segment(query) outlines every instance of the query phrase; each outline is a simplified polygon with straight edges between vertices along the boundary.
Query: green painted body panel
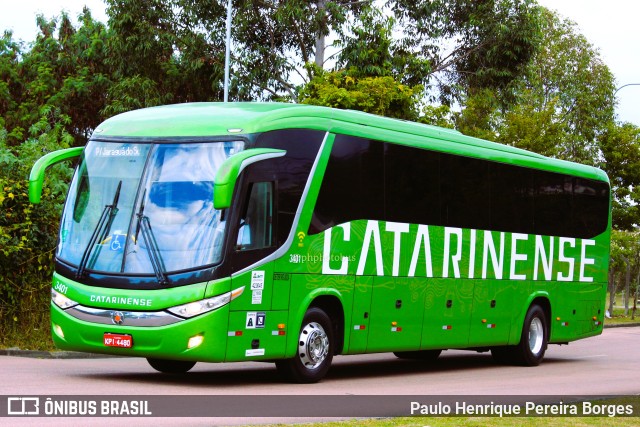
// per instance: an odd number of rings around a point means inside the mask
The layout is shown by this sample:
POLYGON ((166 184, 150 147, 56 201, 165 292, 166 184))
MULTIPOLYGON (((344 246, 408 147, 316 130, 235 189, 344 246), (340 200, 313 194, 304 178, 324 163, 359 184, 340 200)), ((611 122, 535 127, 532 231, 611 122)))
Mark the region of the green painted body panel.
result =
MULTIPOLYGON (((201 283, 185 286, 166 289, 150 290, 131 290, 103 288, 88 286, 66 278, 54 272, 53 289, 61 293, 67 297, 85 306, 100 308, 116 308, 120 310, 144 310, 149 311, 162 310, 174 306, 202 299, 212 293, 206 294, 207 283, 201 283)), ((226 287, 219 288, 220 293, 226 292, 230 289, 222 290, 226 287)))
MULTIPOLYGON (((428 226, 429 258, 425 252, 425 240, 419 239, 418 225, 410 225, 396 246, 393 232, 386 231, 387 222, 362 220, 351 222, 304 239, 304 247, 291 246, 288 268, 284 256, 277 264, 280 269, 300 273, 299 278, 314 277, 315 286, 319 286, 318 274, 330 283, 334 280, 355 280, 353 287, 340 286, 340 294, 345 312, 353 313, 353 325, 345 325, 346 353, 445 348, 472 348, 518 343, 528 306, 537 297, 547 298, 551 306, 551 342, 566 342, 601 333, 607 282, 609 232, 592 239, 578 239, 559 245, 560 238, 510 233, 428 226), (534 254, 542 248, 549 254, 551 241, 555 244, 550 276, 546 277, 541 253, 536 267, 534 254), (495 245, 499 263, 494 264, 491 251, 495 245), (457 236, 462 236, 458 263, 454 259, 458 254, 457 236), (398 259, 397 276, 394 276, 394 258, 398 259), (401 327, 402 331, 392 331, 392 322, 401 327), (485 239, 493 243, 485 252, 485 239), (354 325, 365 325, 365 330, 356 330, 354 325), (536 249, 536 241, 542 242, 542 246, 536 249), (401 301, 401 308, 396 308, 396 301, 401 301), (476 236, 472 247, 472 233, 476 236), (362 319, 366 311, 369 318, 362 319)), ((311 286, 306 281, 291 288, 311 286)))
MULTIPOLYGON (((551 342, 562 343, 602 333, 609 255, 609 227, 604 233, 591 239, 576 239, 361 219, 336 226, 315 235, 307 234, 335 137, 339 133, 556 172, 607 182, 609 178, 599 169, 548 158, 511 147, 469 137, 451 130, 348 111, 302 105, 265 103, 204 103, 158 107, 126 113, 107 120, 94 132, 93 139, 184 141, 252 134, 279 129, 303 128, 329 131, 305 191, 289 245, 278 249, 277 254, 221 280, 151 291, 95 288, 55 275, 52 287, 76 302, 91 307, 147 311, 160 310, 241 289, 239 296, 218 309, 172 325, 157 327, 129 327, 93 324, 73 318, 52 304, 52 324, 63 328, 65 339, 53 332, 54 341, 60 348, 101 353, 215 362, 249 360, 269 360, 295 356, 298 346, 298 335, 305 312, 320 299, 337 303, 344 319, 343 354, 426 349, 473 348, 519 343, 526 310, 536 298, 549 302, 551 342), (132 334, 134 343, 133 349, 105 348, 101 340, 105 331, 132 334), (203 333, 204 344, 190 350, 185 349, 189 337, 203 333)), ((220 206, 230 206, 238 171, 230 167, 216 177, 216 182, 230 186, 220 206)), ((233 161, 228 164, 239 168, 241 162, 233 161)))
POLYGON ((64 338, 60 337, 52 327, 52 334, 55 345, 60 349, 126 356, 163 358, 182 360, 217 362, 225 361, 227 345, 227 327, 229 316, 228 307, 223 307, 213 312, 172 325, 157 327, 133 327, 99 324, 87 322, 72 317, 52 303, 51 308, 51 325, 59 326, 64 332, 64 338), (106 332, 131 335, 133 342, 133 348, 124 348, 104 347, 103 338, 106 332), (189 338, 197 335, 204 335, 204 342, 199 346, 192 349, 186 349, 189 338))
POLYGON ((426 349, 451 348, 460 346, 465 347, 469 345, 469 326, 473 308, 474 286, 474 280, 463 280, 455 281, 435 278, 430 280, 425 290, 424 321, 422 332, 421 348, 426 349))
POLYGON ((370 336, 374 338, 369 340, 367 347, 367 352, 377 352, 415 349, 420 347, 424 314, 425 289, 427 285, 426 281, 414 278, 398 277, 383 277, 374 277, 372 299, 370 313, 370 336))

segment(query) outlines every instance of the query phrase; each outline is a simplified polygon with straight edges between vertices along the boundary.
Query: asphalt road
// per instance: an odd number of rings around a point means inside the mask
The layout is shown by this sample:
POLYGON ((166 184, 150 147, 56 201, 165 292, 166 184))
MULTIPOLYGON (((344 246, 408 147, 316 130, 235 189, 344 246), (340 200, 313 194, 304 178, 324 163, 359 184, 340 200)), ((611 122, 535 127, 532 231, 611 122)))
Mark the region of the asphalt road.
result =
MULTIPOLYGON (((0 357, 0 395, 20 396, 31 395, 172 395, 216 395, 237 397, 285 395, 308 396, 343 396, 378 395, 385 396, 408 395, 422 396, 427 395, 533 396, 542 395, 567 396, 585 395, 596 396, 640 394, 640 384, 637 365, 640 352, 640 327, 607 328, 603 335, 575 342, 567 346, 550 346, 544 361, 540 366, 532 368, 499 366, 493 362, 490 354, 461 351, 445 351, 437 362, 423 362, 400 360, 389 353, 381 354, 336 357, 328 376, 319 384, 293 385, 282 382, 272 363, 199 364, 185 376, 169 376, 157 373, 142 359, 117 358, 65 359, 42 359, 6 356, 0 357)), ((238 415, 231 418, 185 418, 179 419, 137 418, 134 425, 216 425, 294 421, 309 422, 309 418, 276 418, 262 419, 246 418, 240 409, 238 415)), ((11 425, 40 425, 43 419, 11 418, 11 425)), ((72 425, 81 419, 56 418, 46 420, 49 425, 72 425)), ((91 425, 113 425, 113 419, 92 418, 91 425)))

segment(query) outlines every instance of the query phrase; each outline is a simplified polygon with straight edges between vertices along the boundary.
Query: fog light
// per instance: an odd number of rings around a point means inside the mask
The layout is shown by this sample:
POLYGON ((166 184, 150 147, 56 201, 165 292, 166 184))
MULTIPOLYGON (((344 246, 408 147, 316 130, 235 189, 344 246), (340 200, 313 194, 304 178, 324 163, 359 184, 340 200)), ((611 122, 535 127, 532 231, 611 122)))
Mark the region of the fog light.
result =
POLYGON ((54 331, 60 338, 64 339, 64 334, 62 329, 59 325, 55 324, 53 326, 54 331))
POLYGON ((198 346, 203 343, 204 337, 201 335, 198 335, 194 336, 189 339, 187 348, 190 349, 191 349, 198 346))

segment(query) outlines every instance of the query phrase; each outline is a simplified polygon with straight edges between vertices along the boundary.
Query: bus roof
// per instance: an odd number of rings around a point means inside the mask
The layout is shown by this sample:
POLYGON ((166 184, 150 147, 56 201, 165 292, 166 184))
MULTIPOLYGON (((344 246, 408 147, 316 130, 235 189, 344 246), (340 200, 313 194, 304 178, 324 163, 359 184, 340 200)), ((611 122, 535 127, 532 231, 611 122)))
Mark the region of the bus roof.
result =
POLYGON ((192 103, 169 105, 135 110, 112 117, 101 124, 94 132, 92 139, 129 138, 157 139, 162 138, 197 138, 228 135, 247 134, 287 128, 302 128, 322 130, 391 142, 414 147, 428 149, 552 171, 567 173, 587 178, 608 181, 606 174, 598 168, 550 158, 532 152, 501 144, 467 136, 455 130, 379 116, 358 111, 337 109, 302 104, 235 102, 230 103, 192 103))

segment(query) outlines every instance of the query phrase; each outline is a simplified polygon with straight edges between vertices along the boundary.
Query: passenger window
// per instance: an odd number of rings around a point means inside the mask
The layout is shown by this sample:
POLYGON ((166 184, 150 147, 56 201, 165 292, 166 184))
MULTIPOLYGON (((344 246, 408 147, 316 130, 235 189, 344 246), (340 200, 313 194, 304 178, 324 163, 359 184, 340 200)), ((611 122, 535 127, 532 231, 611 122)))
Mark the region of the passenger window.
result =
POLYGON ((248 197, 245 203, 245 208, 238 224, 238 234, 236 246, 236 250, 243 251, 261 249, 272 247, 274 242, 273 229, 273 182, 257 182, 251 184, 248 193, 248 197))

